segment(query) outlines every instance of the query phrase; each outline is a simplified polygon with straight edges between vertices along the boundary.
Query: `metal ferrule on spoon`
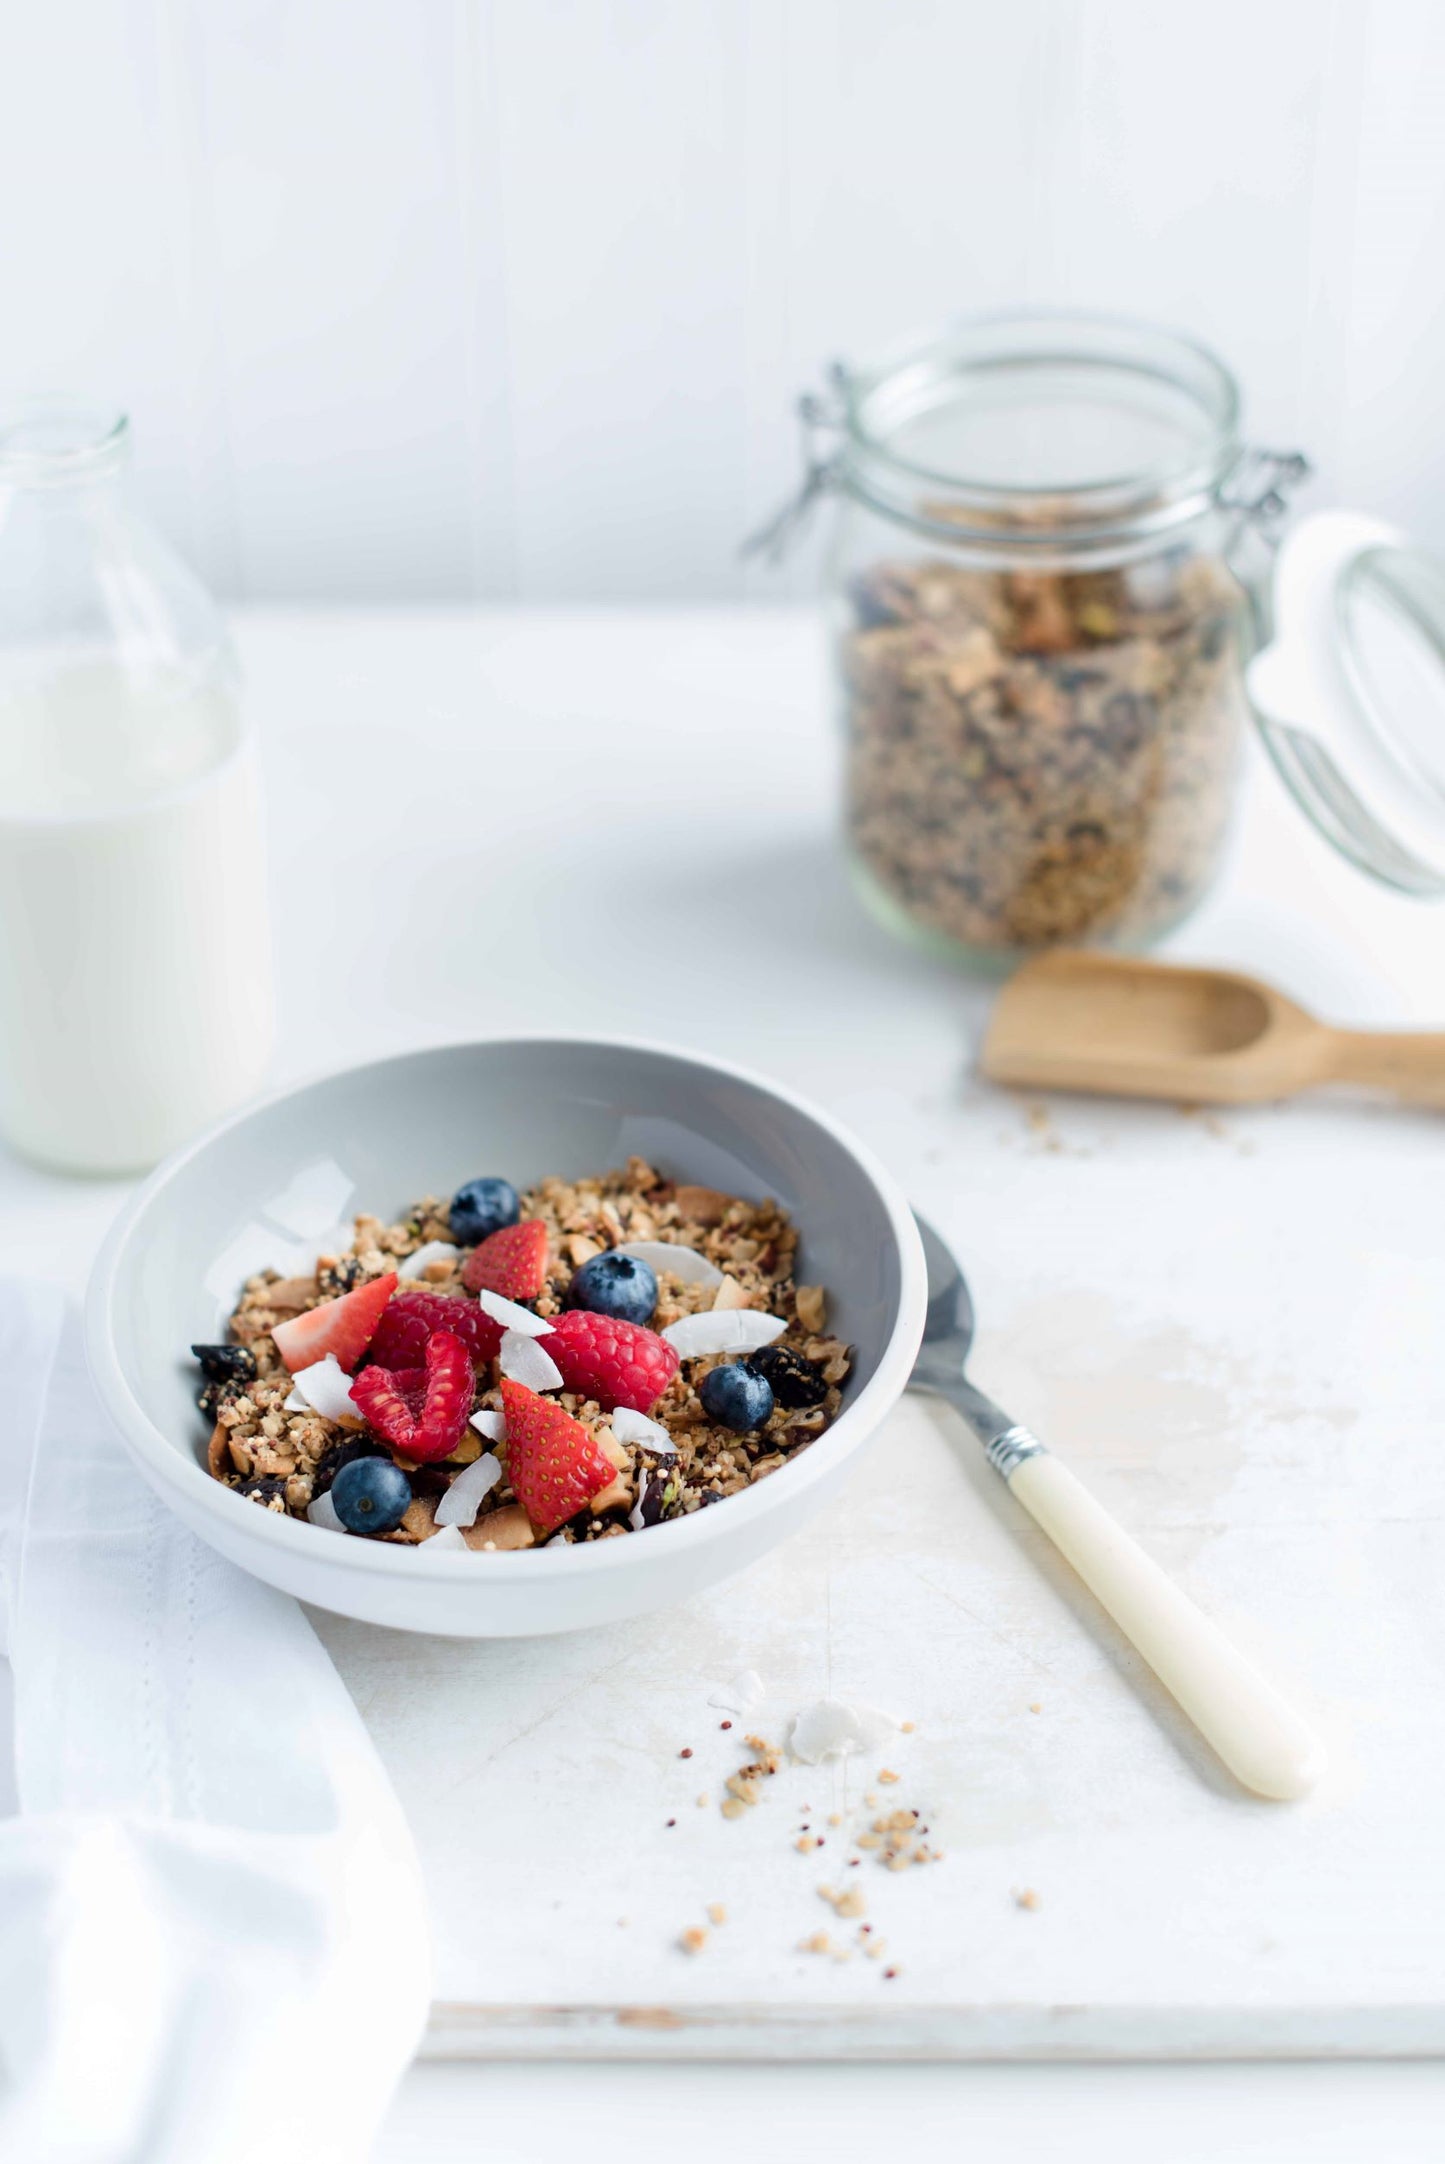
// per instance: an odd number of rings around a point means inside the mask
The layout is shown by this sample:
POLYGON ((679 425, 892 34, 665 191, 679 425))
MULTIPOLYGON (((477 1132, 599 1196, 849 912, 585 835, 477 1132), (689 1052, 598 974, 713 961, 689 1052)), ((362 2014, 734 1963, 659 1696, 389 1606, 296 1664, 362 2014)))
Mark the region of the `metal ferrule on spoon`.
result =
POLYGON ((972 1309, 961 1273, 942 1241, 920 1220, 931 1279, 929 1321, 912 1386, 943 1398, 961 1413, 1013 1494, 1074 1568, 1235 1777, 1254 1794, 1288 1801, 1306 1794, 1322 1773, 1326 1758, 1320 1741, 1278 1691, 1123 1529, 1081 1482, 1025 1426, 1013 1421, 964 1376, 963 1365, 972 1335, 972 1309))

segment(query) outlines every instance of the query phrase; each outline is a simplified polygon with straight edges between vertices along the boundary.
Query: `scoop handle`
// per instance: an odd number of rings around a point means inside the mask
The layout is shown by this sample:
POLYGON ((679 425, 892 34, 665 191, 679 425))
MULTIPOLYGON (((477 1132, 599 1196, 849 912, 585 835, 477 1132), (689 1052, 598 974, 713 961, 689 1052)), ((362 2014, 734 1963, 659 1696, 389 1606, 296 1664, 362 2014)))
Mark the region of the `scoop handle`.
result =
POLYGON ((1062 1462, 1024 1431, 1017 1429, 989 1454, 1019 1501, 1057 1546, 1240 1783, 1261 1796, 1288 1801, 1306 1794, 1322 1772, 1326 1757, 1319 1740, 1274 1687, 1138 1545, 1062 1462))
POLYGON ((1330 1031, 1329 1078, 1389 1090, 1404 1101, 1445 1110, 1445 1034, 1430 1032, 1359 1032, 1334 1030, 1330 1031))

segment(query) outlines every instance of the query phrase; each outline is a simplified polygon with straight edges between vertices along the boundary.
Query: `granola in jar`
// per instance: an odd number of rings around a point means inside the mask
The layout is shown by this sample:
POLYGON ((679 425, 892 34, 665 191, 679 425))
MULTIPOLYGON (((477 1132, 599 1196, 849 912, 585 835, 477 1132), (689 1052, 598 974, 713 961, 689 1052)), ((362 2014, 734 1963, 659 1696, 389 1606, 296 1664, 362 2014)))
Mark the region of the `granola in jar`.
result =
POLYGON ((777 557, 818 501, 832 498, 831 602, 845 748, 845 843, 864 900, 888 927, 941 954, 993 964, 1057 943, 1105 942, 1141 948, 1171 930, 1200 900, 1220 862, 1234 792, 1246 700, 1245 671, 1266 618, 1271 527, 1306 462, 1242 445, 1238 389, 1220 361, 1189 338, 1125 319, 1045 312, 963 320, 938 336, 856 368, 834 364, 824 392, 800 400, 807 466, 802 490, 756 541, 777 557))
POLYGON ((1211 559, 1189 556, 1109 569, 1077 571, 984 570, 934 557, 882 560, 854 577, 839 660, 845 701, 847 826, 850 850, 871 900, 953 947, 1004 954, 1059 942, 1102 938, 1140 945, 1167 930, 1192 908, 1211 879, 1229 818, 1243 714, 1241 593, 1230 573, 1211 559))

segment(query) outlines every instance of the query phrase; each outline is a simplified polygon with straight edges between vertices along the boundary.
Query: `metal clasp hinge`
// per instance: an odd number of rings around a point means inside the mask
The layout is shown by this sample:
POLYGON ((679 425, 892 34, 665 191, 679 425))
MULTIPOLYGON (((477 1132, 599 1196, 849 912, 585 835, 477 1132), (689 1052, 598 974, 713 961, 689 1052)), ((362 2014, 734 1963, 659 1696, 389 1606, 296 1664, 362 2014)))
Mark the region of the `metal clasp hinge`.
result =
POLYGON ((1281 452, 1258 448, 1245 448, 1219 487, 1218 501, 1223 509, 1238 511, 1255 524, 1267 527, 1282 516, 1288 508, 1289 493, 1309 478, 1312 470, 1308 459, 1299 451, 1281 452))
POLYGON ((827 389, 823 392, 807 391, 798 396, 797 407, 805 471, 800 486, 768 520, 741 543, 740 557, 762 556, 769 564, 779 564, 809 519, 815 503, 838 483, 842 465, 835 438, 844 425, 849 378, 845 363, 835 360, 826 369, 827 389))

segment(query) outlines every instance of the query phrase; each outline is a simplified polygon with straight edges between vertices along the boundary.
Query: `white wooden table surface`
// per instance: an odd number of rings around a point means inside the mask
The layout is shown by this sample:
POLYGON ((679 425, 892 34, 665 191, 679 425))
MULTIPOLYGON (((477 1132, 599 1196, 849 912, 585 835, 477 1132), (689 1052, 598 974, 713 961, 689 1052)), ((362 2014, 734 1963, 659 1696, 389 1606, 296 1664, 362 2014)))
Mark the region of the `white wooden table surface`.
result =
MULTIPOLYGON (((807 616, 734 610, 683 614, 250 614, 239 627, 255 708, 267 738, 282 994, 282 1077, 432 1036, 560 1024, 671 1037, 762 1065, 854 1119, 965 1246, 984 1312, 979 1372, 1036 1422, 1068 1423, 1076 1461, 1186 1576, 1199 1549, 1200 1489, 1214 1477, 1198 1438, 1220 1414, 1197 1397, 1198 1361, 1164 1356, 1118 1422, 1129 1359, 1171 1304, 1198 1305, 1201 1258, 1271 1247, 1283 1268, 1299 1250, 1289 1220, 1304 1210, 1319 1272, 1280 1301, 1280 1372, 1235 1376, 1234 1398, 1274 1418, 1302 1396, 1327 1458, 1267 1456, 1264 1516, 1288 1539, 1324 1462, 1335 1522, 1366 1506, 1370 1481, 1325 1398, 1341 1363, 1358 1398, 1376 1338, 1384 1360, 1380 1404, 1424 1430, 1440 1394, 1437 1356, 1412 1383, 1404 1355, 1439 1335, 1433 1204, 1442 1143, 1429 1120, 1323 1107, 1233 1116, 1218 1129, 1173 1113, 1054 1104, 1046 1130, 968 1080, 988 990, 899 950, 856 913, 837 868, 818 632, 807 616), (1124 1304, 1060 1312, 1045 1180, 1098 1215, 1101 1285, 1118 1289, 1129 1214, 1148 1235, 1124 1304), (1400 1193, 1419 1192, 1419 1249, 1400 1263, 1400 1193), (998 1221, 976 1224, 965 1204, 985 1194, 998 1221), (1386 1267, 1359 1274, 1383 1243, 1386 1267)), ((959 2068, 809 2070, 557 2069, 546 2080, 589 2115, 604 2094, 637 2141, 636 2102, 668 2095, 690 2120, 705 2096, 808 2112, 807 2125, 886 2126, 902 2102, 942 2137, 951 2108, 1034 2127, 1041 2157, 1128 2112, 1140 2137, 1187 2097, 1190 2131, 1150 2155, 1328 2156, 1358 2109, 1377 2154, 1414 2156, 1412 2129, 1445 2102, 1434 2066, 1239 2071, 959 2068), (1279 2115, 1271 2146, 1239 2146, 1262 2113, 1279 2115)), ((1442 919, 1366 887, 1305 830, 1269 775, 1254 775, 1230 876, 1176 949, 1257 968, 1344 1021, 1429 1024, 1445 1010, 1442 919)), ((487 2096, 491 2155, 550 2156, 522 2072, 441 2068, 418 2074, 382 2149, 387 2156, 465 2154, 472 2101, 487 2096)), ((1372 1685, 1367 1649, 1339 1682, 1311 1671, 1319 1641, 1296 1629, 1288 1583, 1250 1584, 1248 1548, 1219 1542, 1232 1617, 1340 1730, 1348 1779, 1370 1728, 1348 1715, 1372 1685)), ((60 1182, 0 1158, 0 1204, 11 1256, 78 1287, 121 1187, 60 1182)), ((1080 1710, 1093 1690, 1109 1721, 1152 1732, 1155 1712, 1055 1585, 1036 1587, 1073 1654, 1078 1763, 1101 1746, 1080 1710)), ((366 1692, 406 1670, 404 1642, 326 1625, 346 1672, 366 1692)), ((1335 1908, 1339 1882, 1320 1897, 1345 1934, 1366 1930, 1371 1899, 1409 1900, 1381 1857, 1366 1857, 1335 1908)), ((1079 1895, 1058 1892, 1024 1928, 1098 1930, 1079 1895)), ((1006 1754, 1028 1716, 1002 1666, 994 1724, 1006 1754)), ((425 1765, 396 1765, 413 1811, 428 1817, 425 1765)), ((1185 1743, 1162 1782, 1185 1778, 1217 1805, 1185 1743)), ((1380 1659, 1422 1663, 1395 1616, 1380 1659)), ((1369 1583, 1359 1623, 1334 1638, 1335 1650, 1370 1639, 1369 1583)), ((1019 1553, 1017 1590, 1029 1602, 1040 1557, 1019 1553)), ((1368 1558, 1399 1596, 1398 1551, 1368 1558)), ((693 2132, 704 2146, 734 2121, 722 2110, 693 2132)), ((1008 1527, 996 1519, 995 1565, 1007 1569, 1008 1527)), ((1401 1984, 1428 1999, 1428 1960, 1401 1984)), ((1197 1352, 1212 1330, 1187 1313, 1197 1352)))

